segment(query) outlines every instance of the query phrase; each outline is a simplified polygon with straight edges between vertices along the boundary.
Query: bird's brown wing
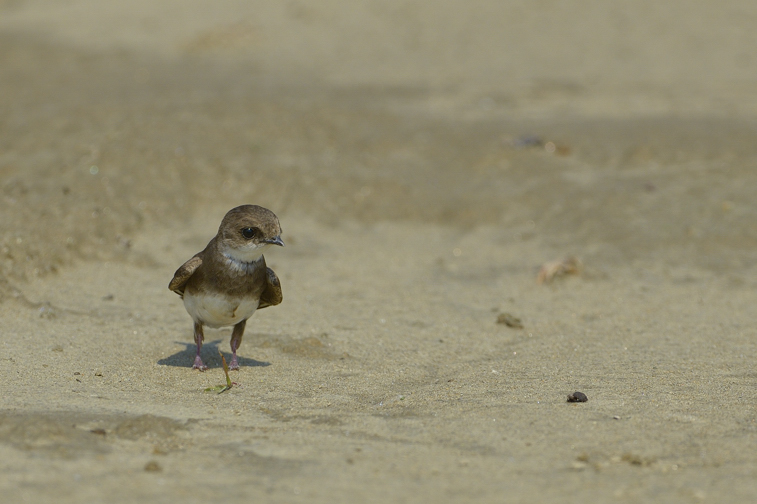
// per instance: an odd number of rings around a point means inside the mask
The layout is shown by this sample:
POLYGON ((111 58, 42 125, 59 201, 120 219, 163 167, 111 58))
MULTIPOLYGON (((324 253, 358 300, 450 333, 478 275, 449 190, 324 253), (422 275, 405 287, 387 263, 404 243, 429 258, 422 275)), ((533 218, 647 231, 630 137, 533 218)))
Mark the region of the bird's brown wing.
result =
POLYGON ((266 267, 267 279, 266 288, 262 293, 260 299, 259 309, 280 304, 283 298, 280 282, 277 276, 272 269, 266 267))
POLYGON ((202 263, 202 259, 197 255, 186 262, 179 268, 176 271, 173 278, 169 284, 168 288, 183 297, 185 286, 188 280, 202 263))

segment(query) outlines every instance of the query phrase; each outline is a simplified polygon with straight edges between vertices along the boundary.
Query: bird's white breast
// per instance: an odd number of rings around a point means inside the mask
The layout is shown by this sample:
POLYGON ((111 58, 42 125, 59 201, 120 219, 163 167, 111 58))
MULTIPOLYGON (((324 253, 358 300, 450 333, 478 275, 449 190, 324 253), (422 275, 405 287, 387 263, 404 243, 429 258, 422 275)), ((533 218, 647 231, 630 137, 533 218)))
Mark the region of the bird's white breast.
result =
POLYGON ((192 294, 187 292, 184 296, 184 304, 186 309, 195 321, 214 328, 233 325, 252 316, 259 304, 259 299, 251 297, 240 298, 217 294, 197 293, 192 294))

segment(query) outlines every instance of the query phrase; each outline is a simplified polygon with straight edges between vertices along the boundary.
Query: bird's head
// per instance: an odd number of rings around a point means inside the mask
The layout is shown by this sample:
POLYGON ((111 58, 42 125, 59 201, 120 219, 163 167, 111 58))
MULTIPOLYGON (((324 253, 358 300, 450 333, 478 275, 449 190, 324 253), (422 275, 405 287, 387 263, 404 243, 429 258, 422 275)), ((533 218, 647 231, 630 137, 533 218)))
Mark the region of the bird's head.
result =
POLYGON ((282 232, 279 221, 276 215, 268 209, 255 205, 242 205, 231 210, 225 215, 219 228, 219 247, 221 252, 234 260, 246 263, 258 260, 270 245, 284 246, 280 236, 282 232))

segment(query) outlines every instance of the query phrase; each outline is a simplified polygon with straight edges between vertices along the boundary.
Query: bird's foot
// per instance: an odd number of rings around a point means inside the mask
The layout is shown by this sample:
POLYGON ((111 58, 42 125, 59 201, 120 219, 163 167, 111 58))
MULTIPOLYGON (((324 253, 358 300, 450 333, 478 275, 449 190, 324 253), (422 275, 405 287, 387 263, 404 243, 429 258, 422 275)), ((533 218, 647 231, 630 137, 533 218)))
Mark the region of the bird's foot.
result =
POLYGON ((197 369, 200 371, 204 371, 208 369, 208 366, 204 364, 202 360, 198 354, 195 359, 194 364, 191 369, 197 369))
POLYGON ((229 367, 229 370, 239 370, 239 366, 238 361, 236 355, 233 355, 228 367, 229 367))

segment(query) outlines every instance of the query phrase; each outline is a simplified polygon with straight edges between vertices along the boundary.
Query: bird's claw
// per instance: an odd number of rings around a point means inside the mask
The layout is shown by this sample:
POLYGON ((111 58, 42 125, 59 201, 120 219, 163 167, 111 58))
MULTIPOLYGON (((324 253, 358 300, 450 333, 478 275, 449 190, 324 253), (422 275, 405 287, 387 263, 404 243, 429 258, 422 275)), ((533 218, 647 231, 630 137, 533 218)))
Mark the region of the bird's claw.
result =
POLYGON ((233 356, 231 361, 228 366, 229 370, 236 370, 238 371, 240 366, 239 365, 236 356, 233 356))
POLYGON ((202 371, 206 371, 208 368, 208 366, 204 364, 200 357, 196 356, 192 369, 197 369, 202 372, 202 371))

